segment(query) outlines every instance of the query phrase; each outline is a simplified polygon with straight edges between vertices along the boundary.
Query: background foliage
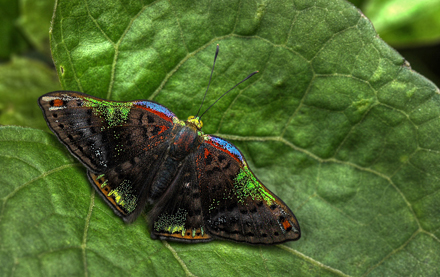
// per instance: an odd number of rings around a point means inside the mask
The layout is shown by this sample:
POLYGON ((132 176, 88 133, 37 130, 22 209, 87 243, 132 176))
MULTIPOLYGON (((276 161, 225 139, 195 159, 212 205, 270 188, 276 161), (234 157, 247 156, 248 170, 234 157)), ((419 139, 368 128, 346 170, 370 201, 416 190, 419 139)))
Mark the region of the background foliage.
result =
MULTIPOLYGON (((0 124, 32 127, 0 127, 1 208, 0 213, 0 275, 86 275, 90 274, 139 275, 293 275, 438 275, 439 252, 439 150, 438 89, 428 80, 413 71, 400 55, 378 38, 369 21, 346 1, 227 1, 212 5, 202 2, 192 5, 184 1, 58 1, 52 27, 51 46, 55 66, 51 63, 48 32, 54 1, 1 1, 0 48, 0 124), (289 205, 298 217, 303 233, 301 240, 271 247, 255 246, 225 242, 191 245, 150 240, 144 216, 131 225, 124 225, 93 192, 85 177, 83 168, 48 131, 35 100, 43 93, 63 88, 119 100, 150 98, 167 106, 181 118, 194 114, 207 83, 214 50, 218 42, 221 48, 208 103, 253 70, 260 69, 260 74, 226 97, 206 115, 204 131, 225 137, 240 147, 260 179, 289 205)), ((431 62, 437 59, 428 53, 436 48, 440 31, 437 14, 440 8, 431 1, 372 1, 352 1, 371 19, 382 38, 413 58, 413 51, 401 47, 421 48, 431 62)), ((421 55, 415 62, 420 70, 435 81, 437 77, 421 55)))

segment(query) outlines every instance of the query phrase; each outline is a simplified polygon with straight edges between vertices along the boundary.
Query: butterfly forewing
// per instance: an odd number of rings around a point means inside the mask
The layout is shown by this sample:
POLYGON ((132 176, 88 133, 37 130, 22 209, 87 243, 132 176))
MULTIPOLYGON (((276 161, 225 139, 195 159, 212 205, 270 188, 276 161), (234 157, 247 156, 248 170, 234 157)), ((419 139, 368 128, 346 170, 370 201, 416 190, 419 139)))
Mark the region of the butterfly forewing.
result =
POLYGON ((157 146, 166 141, 173 125, 172 120, 173 114, 167 110, 172 115, 164 118, 147 110, 143 104, 152 102, 144 101, 116 102, 104 100, 80 93, 63 91, 50 93, 40 97, 39 102, 49 126, 62 142, 66 145, 70 152, 94 172, 101 171, 124 162, 128 157, 135 156, 140 152, 157 146))
POLYGON ((210 135, 209 139, 198 149, 196 160, 198 172, 198 178, 202 200, 205 225, 209 233, 217 237, 243 242, 262 244, 270 244, 299 239, 300 231, 296 218, 284 202, 266 188, 254 175, 248 167, 246 162, 238 149, 227 141, 210 135))
POLYGON ((72 154, 78 158, 89 170, 89 178, 103 198, 112 206, 116 213, 127 221, 133 221, 145 205, 147 193, 150 183, 159 167, 160 161, 166 153, 172 130, 174 114, 164 107, 156 103, 148 101, 136 101, 124 102, 108 101, 77 92, 60 91, 47 94, 40 97, 39 104, 43 111, 49 127, 66 146, 72 154))

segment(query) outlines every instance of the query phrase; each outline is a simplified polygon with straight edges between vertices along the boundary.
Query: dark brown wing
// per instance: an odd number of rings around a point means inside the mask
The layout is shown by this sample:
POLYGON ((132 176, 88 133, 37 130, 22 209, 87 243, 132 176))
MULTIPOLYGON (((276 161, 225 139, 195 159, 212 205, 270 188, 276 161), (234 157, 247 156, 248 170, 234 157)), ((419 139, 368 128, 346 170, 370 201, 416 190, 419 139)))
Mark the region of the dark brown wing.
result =
POLYGON ((183 163, 173 181, 167 190, 155 205, 149 214, 151 235, 153 239, 160 238, 158 239, 174 240, 188 242, 194 242, 209 241, 213 239, 206 231, 204 224, 199 184, 195 167, 195 155, 192 153, 184 159, 183 163))
POLYGON ((300 228, 296 218, 292 212, 283 201, 267 189, 254 175, 248 167, 243 155, 235 146, 223 139, 212 136, 207 136, 207 140, 201 145, 196 154, 196 163, 204 222, 208 233, 215 237, 254 244, 274 244, 292 240, 300 239, 300 228))
POLYGON ((140 101, 120 102, 104 100, 77 92, 60 91, 46 94, 39 98, 39 104, 50 128, 75 157, 83 163, 89 171, 89 179, 99 193, 114 210, 116 214, 120 216, 126 221, 133 221, 144 207, 150 183, 159 167, 159 162, 165 154, 172 134, 174 114, 164 107, 151 101, 140 101))

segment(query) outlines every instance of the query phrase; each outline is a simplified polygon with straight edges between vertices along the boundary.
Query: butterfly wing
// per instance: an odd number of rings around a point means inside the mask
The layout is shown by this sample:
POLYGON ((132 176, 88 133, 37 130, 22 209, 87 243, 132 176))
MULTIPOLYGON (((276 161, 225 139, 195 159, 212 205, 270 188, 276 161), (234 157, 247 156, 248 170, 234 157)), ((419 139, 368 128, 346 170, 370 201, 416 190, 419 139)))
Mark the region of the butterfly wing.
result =
POLYGON ((203 143, 192 153, 186 157, 172 183, 151 211, 149 216, 153 238, 191 242, 209 241, 215 238, 225 239, 256 244, 271 244, 280 243, 290 240, 296 240, 300 238, 300 228, 294 215, 284 202, 262 185, 249 169, 240 151, 230 143, 218 137, 206 136, 208 139, 203 143))
POLYGON ((266 188, 255 176, 248 167, 243 155, 235 146, 223 139, 213 136, 207 136, 207 140, 199 147, 195 159, 201 198, 201 202, 206 231, 214 237, 255 244, 269 244, 280 243, 291 240, 296 240, 300 238, 300 227, 294 215, 284 202, 266 188))
POLYGON ((178 171, 176 176, 166 191, 156 204, 149 214, 150 229, 152 238, 156 238, 189 242, 194 242, 209 241, 213 239, 206 231, 204 224, 199 183, 197 179, 195 153, 192 153, 186 157, 178 171))
POLYGON ((172 135, 175 115, 164 107, 156 103, 148 101, 140 101, 120 102, 104 100, 81 93, 60 91, 46 94, 39 98, 39 104, 43 112, 48 125, 70 152, 87 167, 89 178, 94 187, 119 216, 126 221, 133 221, 142 210, 145 204, 150 184, 168 147, 168 141, 172 135))

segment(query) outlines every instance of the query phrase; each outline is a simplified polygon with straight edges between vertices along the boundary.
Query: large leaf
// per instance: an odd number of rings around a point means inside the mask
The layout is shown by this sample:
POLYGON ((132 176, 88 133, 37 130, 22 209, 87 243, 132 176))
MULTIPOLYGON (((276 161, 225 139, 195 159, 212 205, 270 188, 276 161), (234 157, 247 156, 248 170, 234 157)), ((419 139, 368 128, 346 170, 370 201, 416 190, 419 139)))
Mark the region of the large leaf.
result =
POLYGON ((27 39, 36 49, 49 57, 50 56, 49 45, 49 32, 48 32, 52 15, 52 10, 54 6, 55 0, 20 0, 20 16, 16 23, 20 28, 25 35, 27 39))
POLYGON ((18 0, 0 0, 0 59, 8 59, 12 53, 18 53, 22 52, 28 48, 29 46, 24 36, 19 31, 16 25, 16 22, 20 15, 19 3, 18 0))
POLYGON ((60 85, 57 79, 56 72, 45 64, 39 61, 21 57, 12 57, 11 61, 0 65, 0 125, 16 125, 25 126, 49 130, 38 106, 34 105, 43 92, 47 91, 60 90, 60 85))
POLYGON ((166 105, 182 119, 196 112, 208 81, 215 45, 220 44, 220 54, 207 100, 208 104, 256 68, 260 73, 229 94, 204 116, 205 132, 219 135, 236 143, 244 153, 257 176, 289 205, 299 219, 303 236, 299 241, 276 246, 251 246, 222 241, 200 244, 167 243, 150 239, 144 216, 131 225, 124 225, 93 191, 87 181, 83 167, 50 135, 41 131, 11 127, 0 128, 0 165, 4 173, 1 178, 0 257, 2 275, 89 275, 244 275, 385 275, 438 275, 440 223, 440 173, 439 162, 440 114, 438 89, 426 79, 411 70, 403 58, 379 39, 369 21, 346 1, 194 1, 144 1, 58 1, 52 28, 51 41, 54 60, 64 88, 118 100, 149 98, 166 105))
POLYGON ((411 1, 403 0, 367 0, 363 5, 365 13, 372 21, 377 31, 384 40, 392 45, 398 46, 419 45, 424 45, 438 43, 440 40, 440 1, 424 0, 411 1))

